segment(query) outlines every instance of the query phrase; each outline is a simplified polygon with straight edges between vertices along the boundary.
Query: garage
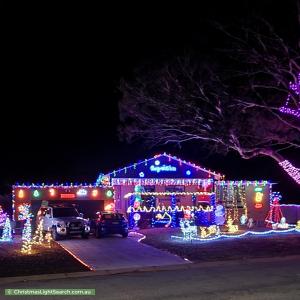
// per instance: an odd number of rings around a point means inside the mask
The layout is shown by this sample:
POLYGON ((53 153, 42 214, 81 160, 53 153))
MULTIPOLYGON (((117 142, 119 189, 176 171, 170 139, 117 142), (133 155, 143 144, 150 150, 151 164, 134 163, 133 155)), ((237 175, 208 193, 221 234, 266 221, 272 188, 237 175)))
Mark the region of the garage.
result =
POLYGON ((71 205, 77 208, 78 211, 84 215, 84 218, 94 219, 97 211, 110 210, 114 210, 114 191, 112 187, 106 186, 84 185, 37 185, 33 184, 31 185, 13 185, 13 219, 16 225, 16 228, 22 227, 22 224, 30 213, 34 220, 40 207, 50 204, 65 204, 69 206, 71 205))

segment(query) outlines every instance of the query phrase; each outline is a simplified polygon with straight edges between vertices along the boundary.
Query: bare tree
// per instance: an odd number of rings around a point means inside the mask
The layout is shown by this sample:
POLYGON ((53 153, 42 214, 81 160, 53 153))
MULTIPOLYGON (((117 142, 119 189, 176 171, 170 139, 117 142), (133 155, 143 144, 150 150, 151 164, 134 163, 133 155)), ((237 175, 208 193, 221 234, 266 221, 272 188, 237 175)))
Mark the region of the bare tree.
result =
POLYGON ((299 94, 290 91, 290 82, 297 82, 297 77, 300 71, 300 56, 297 47, 297 41, 294 49, 287 45, 281 37, 276 34, 271 25, 262 20, 258 31, 253 27, 243 28, 233 34, 219 25, 219 29, 228 37, 232 46, 223 51, 219 57, 219 63, 212 63, 207 60, 201 63, 188 57, 177 59, 154 71, 148 72, 140 72, 133 81, 122 81, 120 86, 123 96, 120 102, 121 134, 129 140, 136 138, 143 138, 152 145, 172 143, 181 144, 188 141, 200 141, 202 146, 206 147, 213 151, 225 154, 229 151, 237 151, 242 158, 247 159, 259 156, 266 156, 270 157, 280 164, 295 181, 300 184, 300 177, 299 170, 286 160, 281 152, 288 148, 300 148, 300 127, 299 118, 281 113, 280 108, 290 92, 291 104, 299 110, 299 94))

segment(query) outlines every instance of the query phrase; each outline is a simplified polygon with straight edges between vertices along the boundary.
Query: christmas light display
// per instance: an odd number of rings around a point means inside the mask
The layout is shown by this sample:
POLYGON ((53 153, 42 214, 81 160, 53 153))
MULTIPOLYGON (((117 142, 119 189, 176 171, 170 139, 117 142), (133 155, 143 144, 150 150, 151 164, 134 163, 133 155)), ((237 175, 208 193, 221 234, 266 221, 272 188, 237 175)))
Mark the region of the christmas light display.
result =
POLYGON ((152 219, 152 224, 151 222, 152 227, 161 227, 162 225, 167 228, 168 226, 169 228, 172 223, 172 216, 167 212, 162 212, 164 213, 159 213, 155 214, 153 218, 152 219))
POLYGON ((280 206, 279 202, 280 200, 280 198, 275 196, 277 194, 273 194, 273 196, 272 202, 270 206, 270 209, 267 216, 265 220, 266 226, 266 227, 273 228, 277 228, 277 227, 281 220, 283 216, 280 206))
POLYGON ((4 224, 3 231, 1 239, 1 241, 7 241, 5 242, 12 241, 12 231, 9 217, 7 216, 6 215, 6 219, 4 224))
POLYGON ((50 196, 53 197, 56 195, 56 190, 54 188, 50 188, 49 191, 50 196))
MULTIPOLYGON (((233 222, 239 222, 240 217, 242 214, 247 216, 248 211, 247 210, 246 191, 246 187, 252 187, 255 189, 259 187, 262 191, 262 187, 265 187, 270 182, 266 181, 225 181, 227 182, 221 181, 223 182, 215 182, 216 188, 216 196, 219 202, 223 204, 225 208, 226 216, 225 214, 225 219, 228 220, 229 216, 232 218, 233 222)), ((216 216, 217 220, 219 218, 216 216)))
POLYGON ((176 197, 173 193, 171 196, 171 207, 173 210, 171 213, 171 227, 177 227, 177 215, 175 211, 174 210, 175 206, 176 208, 176 197))
POLYGON ((227 222, 226 227, 228 228, 228 232, 230 233, 234 233, 238 231, 238 225, 233 225, 233 219, 232 221, 231 216, 229 216, 227 222))
POLYGON ((95 197, 99 196, 98 195, 98 190, 96 189, 95 188, 92 192, 92 196, 95 197))
POLYGON ((7 215, 3 210, 1 204, 0 207, 0 227, 3 227, 6 221, 7 215))
POLYGON ((133 216, 134 224, 134 228, 132 229, 136 230, 140 229, 138 227, 138 222, 141 218, 141 215, 138 213, 134 213, 133 216))
POLYGON ((113 194, 112 190, 108 190, 107 192, 106 190, 106 196, 108 197, 112 197, 113 195, 113 194))
POLYGON ((223 225, 225 222, 225 209, 223 205, 220 204, 216 206, 215 215, 215 221, 217 225, 223 225))
POLYGON ((183 185, 185 186, 196 185, 204 187, 204 188, 211 185, 213 181, 211 180, 213 179, 186 179, 158 178, 112 178, 111 181, 112 186, 117 185, 159 185, 163 186, 176 185, 183 185))
POLYGON ((47 245, 50 249, 51 248, 51 244, 52 240, 53 240, 50 232, 47 232, 45 236, 45 240, 47 241, 47 245))
POLYGON ((214 193, 206 192, 135 192, 133 193, 127 193, 124 197, 124 198, 128 198, 133 195, 138 195, 143 196, 141 195, 148 196, 173 196, 171 195, 186 196, 192 195, 199 196, 209 196, 214 195, 214 193))
POLYGON ((24 198, 24 190, 20 189, 18 193, 18 198, 20 198, 20 199, 24 198))
POLYGON ((279 165, 283 168, 285 172, 287 172, 289 176, 293 178, 299 185, 300 183, 300 169, 293 166, 288 160, 285 160, 279 163, 279 165))
POLYGON ((31 226, 31 219, 29 218, 27 218, 23 229, 22 236, 22 245, 21 252, 24 254, 31 254, 32 247, 31 238, 32 231, 31 226))
POLYGON ((270 196, 270 204, 272 204, 273 200, 278 199, 278 201, 281 201, 282 200, 282 196, 280 192, 276 191, 275 191, 271 193, 270 196))
POLYGON ((203 239, 216 235, 219 235, 220 233, 220 231, 219 226, 215 225, 212 225, 208 227, 203 227, 201 226, 199 227, 200 231, 200 237, 203 239))
MULTIPOLYGON (((193 237, 189 238, 192 240, 205 242, 212 241, 224 238, 229 238, 233 239, 237 238, 242 238, 249 235, 260 236, 267 236, 276 233, 276 234, 295 233, 300 233, 300 230, 295 228, 289 228, 291 229, 281 230, 282 231, 275 230, 271 230, 263 232, 253 231, 247 231, 241 234, 234 235, 230 234, 230 235, 223 234, 217 235, 213 237, 203 238, 193 237)), ((171 236, 172 239, 178 239, 183 240, 185 239, 181 236, 171 236)))
POLYGON ((164 165, 160 166, 156 165, 157 166, 151 165, 150 167, 150 171, 154 172, 159 173, 162 171, 167 172, 176 172, 177 170, 177 168, 173 166, 169 165, 164 165))
POLYGON ((263 195, 264 195, 262 191, 262 188, 256 188, 254 189, 255 195, 255 208, 257 208, 258 209, 263 207, 263 195))
POLYGON ((37 228, 32 239, 32 244, 36 244, 40 245, 44 242, 43 227, 43 219, 41 219, 38 224, 37 228))
POLYGON ((87 190, 85 189, 80 189, 77 191, 77 195, 80 196, 86 196, 87 194, 87 190))
POLYGON ((298 75, 297 79, 295 83, 290 82, 290 89, 291 91, 287 97, 285 104, 285 105, 280 108, 280 111, 283 113, 289 114, 294 116, 298 118, 300 118, 300 73, 298 73, 298 75), (297 104, 295 103, 293 108, 291 104, 292 94, 293 94, 297 97, 298 95, 298 102, 297 104))
POLYGON ((31 220, 29 217, 27 218, 22 231, 22 240, 30 240, 31 242, 32 233, 31 220))
POLYGON ((31 207, 31 205, 27 203, 24 203, 18 206, 19 215, 18 213, 18 220, 25 220, 31 217, 32 217, 32 215, 30 211, 31 207))
POLYGON ((273 224, 272 229, 285 229, 289 228, 289 224, 286 222, 286 218, 284 217, 283 216, 278 224, 273 224))
POLYGON ((189 210, 193 212, 196 211, 201 212, 199 211, 207 212, 211 212, 213 211, 213 207, 211 206, 204 207, 200 205, 199 207, 191 206, 177 206, 173 207, 169 206, 160 206, 147 208, 146 206, 135 208, 132 206, 128 207, 127 212, 127 213, 140 212, 144 212, 148 213, 153 212, 166 212, 164 211, 173 212, 183 212, 187 210, 189 210))
POLYGON ((190 240, 194 237, 197 236, 197 227, 192 220, 189 220, 181 219, 179 225, 180 223, 180 227, 182 234, 183 232, 183 239, 186 240, 190 240))
POLYGON ((115 204, 114 203, 110 203, 106 205, 105 204, 104 210, 107 211, 114 211, 115 209, 115 204))
POLYGON ((243 214, 240 218, 240 223, 241 225, 245 225, 247 221, 247 216, 243 214))
POLYGON ((33 196, 36 198, 40 196, 40 192, 37 190, 36 189, 33 193, 33 196))
POLYGON ((262 180, 251 181, 245 180, 242 180, 238 181, 218 181, 214 183, 218 186, 252 186, 252 185, 257 186, 265 186, 272 183, 268 182, 270 181, 262 180))
POLYGON ((254 222, 253 218, 249 218, 247 224, 247 228, 249 228, 249 229, 254 227, 254 222))
MULTIPOLYGON (((136 163, 130 165, 123 168, 119 169, 105 175, 101 173, 96 181, 96 185, 101 184, 103 180, 103 176, 107 176, 107 177, 111 178, 111 185, 124 184, 128 184, 125 178, 119 178, 118 177, 119 181, 114 181, 114 178, 110 177, 117 177, 117 175, 123 172, 125 174, 131 169, 135 169, 139 166, 146 166, 149 164, 153 172, 158 173, 163 172, 161 171, 168 172, 176 172, 175 167, 170 165, 166 165, 160 166, 160 158, 167 158, 169 162, 173 161, 179 163, 180 167, 183 164, 188 167, 194 168, 197 171, 202 171, 207 173, 211 176, 218 180, 222 179, 223 176, 220 174, 199 166, 193 163, 182 160, 174 156, 165 153, 156 155, 152 158, 136 163)), ((192 175, 189 172, 184 174, 188 176, 192 175)), ((141 182, 136 184, 149 185, 143 183, 141 182)), ((144 180, 141 178, 136 178, 136 180, 144 180)), ((139 177, 143 177, 146 175, 143 174, 139 177)))

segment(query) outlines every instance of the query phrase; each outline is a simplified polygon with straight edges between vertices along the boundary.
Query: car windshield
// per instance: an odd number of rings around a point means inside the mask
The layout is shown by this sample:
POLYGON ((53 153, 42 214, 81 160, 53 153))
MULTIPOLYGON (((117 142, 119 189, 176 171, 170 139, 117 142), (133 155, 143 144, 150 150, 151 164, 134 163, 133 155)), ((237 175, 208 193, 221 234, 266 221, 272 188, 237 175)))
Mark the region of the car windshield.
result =
POLYGON ((64 207, 60 207, 62 208, 53 208, 53 217, 79 217, 79 213, 78 212, 75 208, 71 207, 70 208, 64 207))
POLYGON ((109 219, 120 220, 124 219, 123 215, 121 214, 103 214, 102 217, 104 219, 109 219))

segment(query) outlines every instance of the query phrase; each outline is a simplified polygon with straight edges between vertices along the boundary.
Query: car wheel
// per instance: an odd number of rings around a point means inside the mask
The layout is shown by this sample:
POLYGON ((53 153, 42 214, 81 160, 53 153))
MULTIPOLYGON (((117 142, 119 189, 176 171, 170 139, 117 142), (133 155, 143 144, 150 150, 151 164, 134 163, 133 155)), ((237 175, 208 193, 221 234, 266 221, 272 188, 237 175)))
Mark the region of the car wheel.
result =
POLYGON ((89 233, 82 233, 81 236, 83 239, 88 239, 89 237, 89 233))
POLYGON ((103 236, 100 229, 98 228, 96 228, 95 233, 96 238, 100 238, 103 237, 103 236))
POLYGON ((57 232, 56 228, 54 227, 52 230, 51 235, 52 233, 52 239, 55 241, 57 241, 61 239, 61 238, 57 232))

